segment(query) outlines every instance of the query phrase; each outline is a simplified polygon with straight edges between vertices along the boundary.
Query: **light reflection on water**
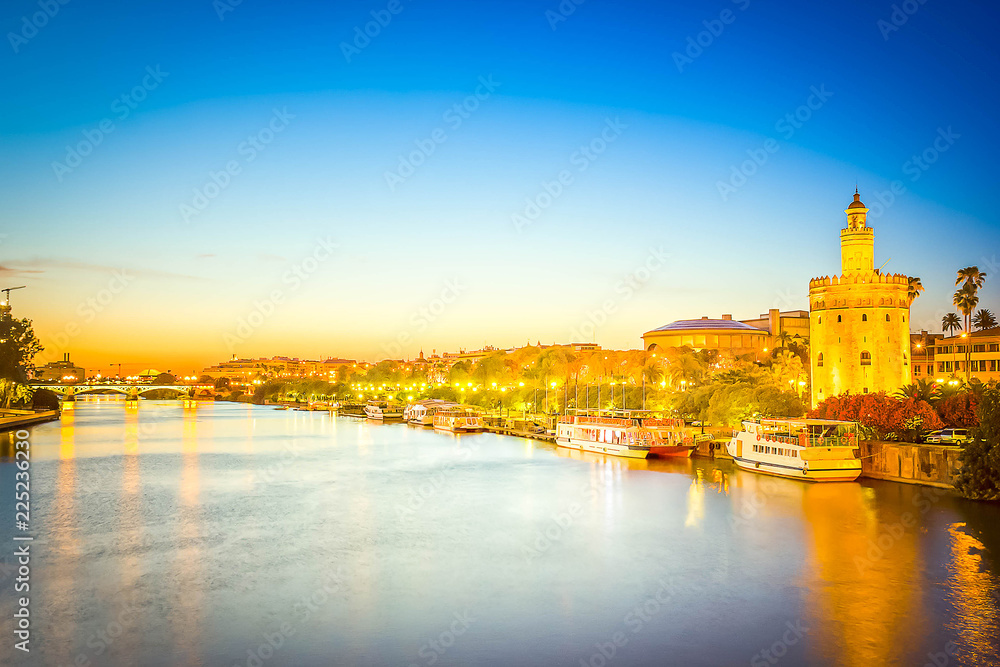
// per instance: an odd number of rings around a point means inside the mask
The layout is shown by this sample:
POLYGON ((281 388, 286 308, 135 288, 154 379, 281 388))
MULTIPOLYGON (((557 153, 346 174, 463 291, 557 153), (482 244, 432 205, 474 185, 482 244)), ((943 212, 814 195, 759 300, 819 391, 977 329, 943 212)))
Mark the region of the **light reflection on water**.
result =
MULTIPOLYGON (((492 434, 454 436, 408 427, 236 404, 79 402, 58 421, 32 429, 32 519, 36 537, 32 567, 33 652, 24 664, 70 664, 81 656, 95 665, 295 665, 332 664, 601 664, 602 652, 615 651, 611 664, 751 664, 765 648, 786 664, 923 664, 954 645, 959 652, 950 664, 996 665, 1000 619, 996 551, 1000 546, 1000 508, 961 501, 920 487, 879 482, 811 485, 736 471, 724 461, 620 459, 492 434)), ((14 606, 7 580, 0 612, 7 619, 14 606)), ((5 488, 13 488, 13 464, 0 463, 5 488)), ((10 545, 10 527, 4 522, 0 538, 10 545)), ((5 664, 12 648, 0 648, 5 664)))

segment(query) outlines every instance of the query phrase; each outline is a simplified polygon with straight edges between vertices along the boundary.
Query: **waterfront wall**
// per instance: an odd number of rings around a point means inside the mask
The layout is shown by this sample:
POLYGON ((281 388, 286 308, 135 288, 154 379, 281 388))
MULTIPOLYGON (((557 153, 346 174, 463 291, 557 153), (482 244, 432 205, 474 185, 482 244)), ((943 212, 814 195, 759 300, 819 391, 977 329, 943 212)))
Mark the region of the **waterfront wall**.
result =
POLYGON ((956 477, 961 466, 959 459, 961 448, 953 446, 874 441, 863 441, 860 446, 860 453, 862 464, 862 477, 947 488, 953 488, 956 477))

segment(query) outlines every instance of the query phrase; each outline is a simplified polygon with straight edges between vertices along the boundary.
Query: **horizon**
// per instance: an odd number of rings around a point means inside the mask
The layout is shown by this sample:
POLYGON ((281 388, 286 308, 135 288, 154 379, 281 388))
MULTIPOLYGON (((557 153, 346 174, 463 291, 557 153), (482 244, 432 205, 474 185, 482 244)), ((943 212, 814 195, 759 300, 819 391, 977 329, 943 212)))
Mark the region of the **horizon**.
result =
MULTIPOLYGON (((18 1, 5 22, 11 50, 0 66, 13 84, 5 109, 3 186, 10 221, 0 249, 5 286, 28 285, 11 296, 15 316, 32 318, 48 362, 67 352, 83 368, 204 368, 232 357, 412 358, 425 351, 593 341, 609 349, 638 349, 642 333, 676 320, 722 315, 748 320, 771 308, 808 310, 808 280, 839 272, 838 232, 856 186, 872 213, 878 267, 921 278, 926 291, 914 303, 911 330, 937 331, 951 304, 955 270, 972 264, 996 276, 997 196, 991 174, 999 138, 988 113, 998 99, 990 77, 998 60, 987 29, 996 9, 984 3, 920 7, 897 26, 891 5, 783 9, 744 1, 673 8, 647 2, 576 5, 571 15, 558 14, 559 3, 406 3, 363 6, 288 2, 277 16, 265 5, 190 2, 123 9, 109 4, 65 5, 29 38, 21 35, 36 3, 18 1), (384 23, 366 43, 356 33, 376 19, 384 23), (913 82, 934 80, 934 96, 913 82)), ((997 284, 987 279, 981 307, 997 303, 997 284)))

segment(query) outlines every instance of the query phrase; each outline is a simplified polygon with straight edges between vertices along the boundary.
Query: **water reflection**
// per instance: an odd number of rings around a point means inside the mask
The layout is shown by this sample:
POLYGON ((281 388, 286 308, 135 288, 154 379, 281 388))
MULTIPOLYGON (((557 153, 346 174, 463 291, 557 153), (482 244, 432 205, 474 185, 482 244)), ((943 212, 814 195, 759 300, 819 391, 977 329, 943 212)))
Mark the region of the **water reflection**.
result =
POLYGON ((182 665, 201 665, 200 653, 202 617, 204 601, 202 564, 202 537, 199 517, 201 510, 199 503, 201 486, 199 464, 199 441, 197 407, 184 405, 182 417, 181 466, 178 487, 178 499, 176 553, 174 566, 176 587, 172 608, 171 625, 174 632, 174 654, 182 665))
POLYGON ((996 576, 985 561, 986 550, 982 542, 966 532, 968 528, 964 522, 948 525, 948 532, 951 539, 951 560, 948 565, 947 591, 950 602, 954 605, 955 613, 947 627, 955 636, 954 642, 963 661, 970 665, 995 665, 996 653, 1000 636, 1000 623, 998 619, 998 602, 1000 595, 996 576))
POLYGON ((900 504, 876 503, 870 488, 852 483, 801 485, 802 509, 811 538, 802 584, 810 593, 806 599, 806 625, 814 629, 816 655, 837 655, 841 665, 890 664, 902 648, 911 647, 927 632, 929 621, 920 596, 927 585, 919 547, 919 529, 905 527, 901 521, 900 504))

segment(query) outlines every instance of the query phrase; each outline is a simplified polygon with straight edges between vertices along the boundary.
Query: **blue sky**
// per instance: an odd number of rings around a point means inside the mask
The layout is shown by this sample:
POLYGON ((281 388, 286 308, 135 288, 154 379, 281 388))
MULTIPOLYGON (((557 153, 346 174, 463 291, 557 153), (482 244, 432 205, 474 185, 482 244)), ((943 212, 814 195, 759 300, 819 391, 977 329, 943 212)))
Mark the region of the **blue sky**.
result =
MULTIPOLYGON (((638 347, 641 333, 675 319, 730 313, 748 319, 771 307, 805 308, 808 278, 839 271, 838 231, 856 183, 870 208, 898 181, 906 189, 875 219, 877 256, 889 271, 921 276, 927 290, 914 307, 913 322, 930 327, 949 306, 955 269, 971 264, 998 275, 995 173, 998 53, 991 35, 998 13, 988 2, 913 2, 894 16, 893 3, 691 2, 584 2, 564 17, 557 2, 242 2, 219 15, 222 1, 129 3, 69 1, 32 32, 43 3, 16 1, 7 4, 3 19, 0 188, 5 206, 0 262, 6 283, 30 285, 13 295, 18 314, 32 317, 50 353, 69 352, 90 368, 121 361, 187 371, 235 354, 381 358, 387 354, 590 337, 609 347, 638 347), (375 13, 386 25, 343 55, 375 13), (730 178, 752 155, 767 157, 744 182, 730 178), (93 149, 67 171, 67 146, 93 149), (643 268, 654 250, 668 257, 651 272, 643 268), (935 161, 920 168, 912 159, 926 151, 935 161), (193 215, 197 192, 214 194, 193 215), (130 276, 116 292, 115 268, 130 276), (538 217, 522 225, 532 200, 538 217), (413 174, 399 168, 415 154, 413 174)), ((997 282, 988 280, 981 305, 996 308, 997 282)))

